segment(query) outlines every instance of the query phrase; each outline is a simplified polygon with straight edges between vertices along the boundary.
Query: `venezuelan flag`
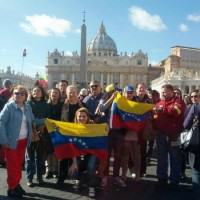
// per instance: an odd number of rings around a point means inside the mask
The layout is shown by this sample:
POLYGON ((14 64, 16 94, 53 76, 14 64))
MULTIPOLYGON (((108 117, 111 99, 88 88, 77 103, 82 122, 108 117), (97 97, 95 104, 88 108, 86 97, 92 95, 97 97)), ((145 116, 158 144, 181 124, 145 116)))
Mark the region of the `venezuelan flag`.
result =
POLYGON ((45 123, 49 133, 50 133, 52 142, 54 147, 55 153, 58 159, 77 157, 81 155, 92 154, 96 156, 100 159, 106 159, 107 157, 108 133, 108 128, 107 124, 80 124, 65 122, 58 121, 50 119, 46 119, 45 123))
POLYGON ((144 103, 140 103, 132 101, 129 100, 119 94, 118 94, 114 100, 112 105, 111 110, 110 127, 113 129, 128 128, 126 129, 132 130, 136 132, 140 132, 144 129, 146 120, 149 119, 150 115, 150 111, 152 110, 153 106, 153 104, 144 103))

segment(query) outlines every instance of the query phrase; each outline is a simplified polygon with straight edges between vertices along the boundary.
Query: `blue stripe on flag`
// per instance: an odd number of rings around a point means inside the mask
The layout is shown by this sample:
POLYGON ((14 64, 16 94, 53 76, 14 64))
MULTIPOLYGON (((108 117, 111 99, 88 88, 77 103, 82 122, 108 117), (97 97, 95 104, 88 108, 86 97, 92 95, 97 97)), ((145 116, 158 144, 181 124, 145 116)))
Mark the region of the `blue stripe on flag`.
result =
POLYGON ((107 149, 108 143, 108 138, 107 136, 95 137, 79 137, 75 136, 63 135, 56 131, 55 131, 50 134, 51 135, 51 139, 54 146, 60 145, 63 144, 70 144, 70 143, 74 144, 80 149, 107 149))
POLYGON ((113 103, 112 107, 113 115, 115 114, 119 116, 120 116, 120 118, 124 121, 136 121, 140 122, 141 120, 141 122, 145 121, 150 118, 150 112, 145 113, 142 115, 135 114, 133 113, 129 113, 125 111, 121 110, 118 108, 116 103, 113 103))

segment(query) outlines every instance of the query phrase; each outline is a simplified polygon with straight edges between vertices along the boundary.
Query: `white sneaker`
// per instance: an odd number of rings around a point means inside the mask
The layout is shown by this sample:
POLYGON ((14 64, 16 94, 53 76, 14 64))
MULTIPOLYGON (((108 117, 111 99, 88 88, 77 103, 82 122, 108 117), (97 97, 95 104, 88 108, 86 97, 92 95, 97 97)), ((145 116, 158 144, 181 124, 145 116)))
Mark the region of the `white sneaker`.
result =
POLYGON ((91 197, 95 197, 95 188, 93 187, 89 187, 89 191, 88 196, 91 197))
POLYGON ((78 190, 79 188, 79 180, 73 180, 73 188, 74 190, 78 190))
POLYGON ((136 174, 134 173, 132 173, 131 176, 132 178, 136 178, 136 174))

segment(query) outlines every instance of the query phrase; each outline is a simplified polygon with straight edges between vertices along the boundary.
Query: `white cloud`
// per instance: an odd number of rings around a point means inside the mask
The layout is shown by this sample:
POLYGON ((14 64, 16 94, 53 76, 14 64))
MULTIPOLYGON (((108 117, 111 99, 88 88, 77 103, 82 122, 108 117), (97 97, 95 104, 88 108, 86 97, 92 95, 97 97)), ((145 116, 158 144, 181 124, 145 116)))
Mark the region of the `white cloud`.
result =
POLYGON ((72 56, 73 55, 71 51, 65 51, 65 55, 68 56, 72 56))
POLYGON ((65 36, 65 33, 71 31, 71 22, 67 20, 55 17, 56 16, 50 17, 52 16, 44 15, 45 14, 41 15, 26 16, 25 22, 20 23, 20 26, 25 32, 34 34, 46 37, 55 35, 56 36, 65 36))
POLYGON ((182 24, 179 25, 179 28, 181 32, 185 32, 189 31, 188 26, 187 25, 182 23, 182 24))
POLYGON ((196 22, 200 22, 200 14, 191 14, 187 16, 187 19, 190 21, 196 22))
POLYGON ((164 30, 168 28, 166 26, 159 15, 153 15, 149 13, 145 10, 139 7, 134 6, 129 9, 129 16, 133 25, 139 29, 148 31, 152 31, 159 32, 164 30))

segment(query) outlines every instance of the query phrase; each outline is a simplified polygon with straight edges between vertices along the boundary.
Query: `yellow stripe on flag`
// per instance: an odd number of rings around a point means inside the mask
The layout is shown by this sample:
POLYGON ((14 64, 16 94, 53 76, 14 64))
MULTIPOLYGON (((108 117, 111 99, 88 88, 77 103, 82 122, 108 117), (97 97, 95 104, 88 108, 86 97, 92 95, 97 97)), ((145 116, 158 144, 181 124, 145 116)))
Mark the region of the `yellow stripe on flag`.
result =
POLYGON ((116 106, 121 110, 126 112, 135 114, 142 115, 147 112, 152 110, 153 106, 153 104, 145 103, 140 103, 132 101, 129 100, 125 98, 125 97, 118 93, 115 99, 114 98, 114 102, 118 105, 116 106))
POLYGON ((80 124, 67 122, 63 122, 50 119, 46 118, 45 123, 49 133, 55 130, 56 129, 58 129, 59 133, 63 134, 64 135, 76 136, 83 137, 88 137, 103 136, 107 136, 109 131, 108 126, 106 123, 102 124, 80 124))

